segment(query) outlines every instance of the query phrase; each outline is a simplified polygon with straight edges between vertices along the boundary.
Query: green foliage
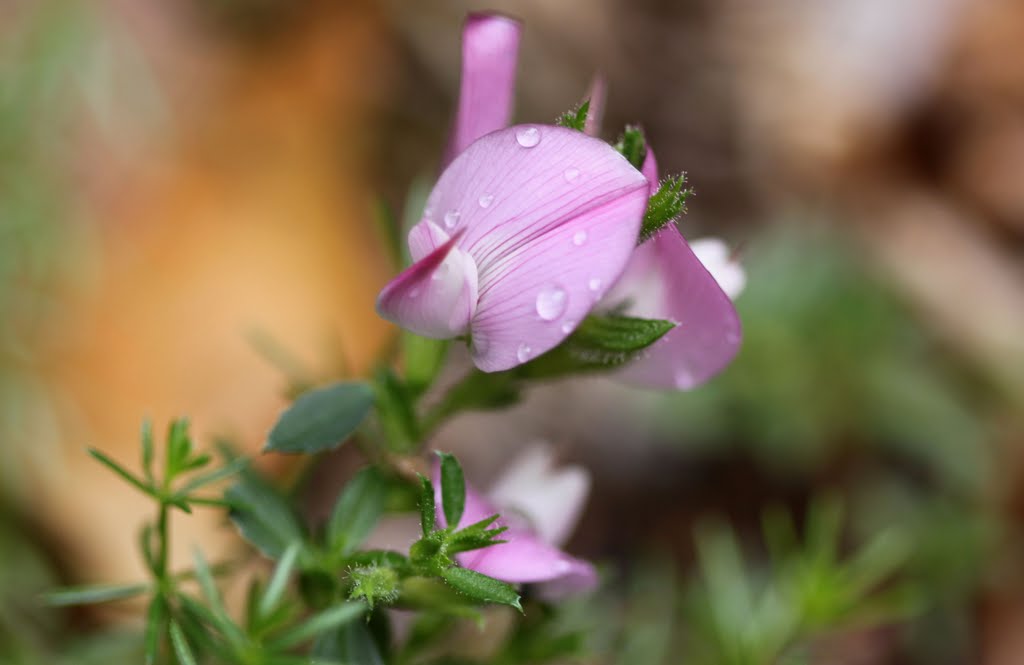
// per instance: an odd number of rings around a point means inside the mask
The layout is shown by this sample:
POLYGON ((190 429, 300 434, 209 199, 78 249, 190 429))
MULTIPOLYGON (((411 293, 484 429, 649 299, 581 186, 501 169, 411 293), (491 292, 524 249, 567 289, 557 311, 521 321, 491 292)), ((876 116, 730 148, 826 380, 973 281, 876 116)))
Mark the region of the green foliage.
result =
POLYGON ((626 127, 618 142, 614 145, 615 149, 627 159, 631 165, 638 169, 641 169, 646 156, 647 149, 645 139, 642 130, 637 126, 630 125, 626 127))
POLYGON ((584 131, 589 111, 590 104, 590 100, 586 100, 571 110, 563 113, 556 120, 556 125, 563 127, 580 131, 584 131))
POLYGON ((442 504, 446 521, 449 526, 457 526, 461 518, 464 510, 466 490, 464 476, 462 469, 455 457, 449 453, 437 452, 440 459, 440 469, 442 504))
POLYGON ((371 386, 363 382, 342 382, 309 391, 300 396, 280 417, 268 436, 266 451, 313 454, 333 449, 340 445, 356 430, 372 409, 374 402, 374 394, 371 386))
POLYGON ((895 530, 880 532, 846 558, 841 555, 841 511, 837 502, 825 499, 812 505, 802 542, 788 515, 776 509, 766 513, 764 532, 772 559, 769 576, 748 571, 735 535, 721 524, 706 523, 697 532, 697 548, 702 579, 690 598, 690 618, 695 637, 702 649, 700 662, 736 665, 763 665, 799 653, 817 637, 844 627, 875 625, 908 618, 920 610, 921 592, 916 585, 900 577, 911 552, 906 534, 895 530))
POLYGON ((388 484, 380 470, 374 467, 367 467, 359 472, 346 486, 339 496, 336 502, 327 525, 326 536, 328 549, 344 556, 350 555, 365 539, 376 524, 384 510, 387 497, 388 484))
POLYGON ((246 473, 226 492, 225 497, 231 506, 230 516, 232 521, 240 531, 242 536, 266 556, 275 559, 281 557, 287 548, 294 542, 304 542, 307 538, 305 530, 286 498, 274 489, 255 473, 246 473))
POLYGON ((394 372, 387 368, 382 367, 377 370, 374 383, 375 405, 383 439, 390 450, 400 453, 409 453, 419 445, 421 436, 420 425, 415 409, 415 395, 399 378, 394 372))
POLYGON ((408 391, 413 395, 419 397, 430 386, 437 377, 448 351, 449 345, 448 340, 434 340, 403 331, 401 335, 401 343, 404 373, 403 377, 408 391))
POLYGON ((686 181, 685 173, 665 178, 656 192, 649 199, 644 215, 639 235, 638 244, 644 243, 669 224, 674 222, 678 217, 686 212, 686 200, 693 192, 692 188, 682 188, 686 181))

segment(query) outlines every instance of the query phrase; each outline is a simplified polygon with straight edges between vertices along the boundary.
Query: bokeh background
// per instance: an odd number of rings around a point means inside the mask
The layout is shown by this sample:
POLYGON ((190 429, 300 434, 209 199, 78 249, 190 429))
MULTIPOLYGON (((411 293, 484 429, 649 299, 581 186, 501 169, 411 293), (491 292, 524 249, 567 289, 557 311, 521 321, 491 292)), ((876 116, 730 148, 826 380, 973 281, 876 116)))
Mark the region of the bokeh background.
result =
MULTIPOLYGON (((755 570, 763 554, 759 524, 766 507, 783 506, 800 522, 824 496, 845 506, 843 542, 852 545, 886 528, 899 527, 910 545, 902 574, 923 592, 910 618, 824 637, 812 662, 1015 665, 1024 661, 1024 58, 1024 6, 1017 0, 603 0, 474 2, 374 0, 8 0, 0 4, 0 663, 111 662, 124 618, 44 610, 37 593, 58 584, 131 580, 138 574, 134 528, 150 506, 84 454, 91 444, 122 460, 134 459, 140 422, 187 415, 202 442, 224 438, 254 453, 294 386, 365 372, 396 331, 373 313, 373 299, 392 271, 372 220, 381 199, 400 211, 411 184, 436 170, 457 92, 460 26, 466 10, 493 8, 524 19, 516 118, 547 122, 580 100, 597 70, 610 84, 604 135, 612 139, 626 122, 641 122, 666 171, 686 170, 697 193, 681 226, 687 237, 727 237, 748 270, 748 287, 738 302, 746 344, 732 368, 699 391, 669 396, 633 391, 596 377, 539 388, 508 413, 463 415, 437 434, 435 445, 456 451, 483 486, 522 445, 541 438, 594 473, 594 492, 571 549, 609 564, 611 593, 627 598, 613 623, 647 631, 642 659, 621 636, 620 662, 670 662, 674 608, 702 578, 695 545, 709 517, 725 524, 755 570)), ((180 558, 196 543, 215 553, 235 537, 215 516, 175 523, 180 558)), ((276 474, 290 472, 281 460, 263 460, 276 474)))

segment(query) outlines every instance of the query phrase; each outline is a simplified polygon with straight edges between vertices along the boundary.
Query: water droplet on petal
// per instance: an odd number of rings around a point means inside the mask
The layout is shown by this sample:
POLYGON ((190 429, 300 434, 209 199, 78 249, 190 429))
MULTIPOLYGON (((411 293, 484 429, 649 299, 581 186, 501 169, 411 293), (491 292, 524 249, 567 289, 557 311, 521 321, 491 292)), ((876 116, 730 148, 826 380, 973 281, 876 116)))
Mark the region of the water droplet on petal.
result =
POLYGON ((518 129, 516 132, 516 140, 522 147, 531 148, 537 145, 540 141, 540 131, 535 127, 524 127, 518 129))
POLYGON ((488 208, 494 200, 494 196, 489 194, 485 194, 479 198, 478 202, 481 208, 488 208))
POLYGON ((583 245, 586 241, 588 236, 587 232, 584 230, 578 230, 573 236, 572 241, 574 245, 579 246, 583 245))
POLYGON ((694 387, 694 378, 692 374, 688 369, 683 368, 677 370, 674 375, 674 380, 675 384, 678 389, 688 389, 694 387))
POLYGON ((530 346, 524 342, 519 345, 516 353, 518 361, 521 363, 526 362, 530 357, 532 353, 532 350, 530 346))
POLYGON ((564 171, 564 177, 567 182, 572 182, 578 179, 580 173, 579 169, 575 168, 569 168, 564 171))
POLYGON ((568 303, 568 295, 564 288, 557 285, 550 285, 541 289, 537 296, 536 303, 536 310, 541 319, 548 321, 552 321, 560 317, 566 310, 568 303))
POLYGON ((571 333, 575 329, 576 325, 575 321, 565 321, 561 327, 561 331, 566 334, 571 333))
POLYGON ((444 218, 444 223, 446 227, 450 229, 454 227, 458 222, 461 214, 458 210, 452 209, 445 213, 444 218))
POLYGON ((601 287, 603 281, 599 278, 591 278, 588 282, 588 288, 593 292, 597 292, 601 287))

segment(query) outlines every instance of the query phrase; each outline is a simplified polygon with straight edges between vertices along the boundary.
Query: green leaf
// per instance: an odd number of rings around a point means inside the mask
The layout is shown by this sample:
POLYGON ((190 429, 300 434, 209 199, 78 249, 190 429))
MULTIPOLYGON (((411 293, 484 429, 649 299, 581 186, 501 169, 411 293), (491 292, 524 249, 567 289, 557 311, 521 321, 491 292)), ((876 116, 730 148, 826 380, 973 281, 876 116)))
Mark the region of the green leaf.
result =
POLYGON ((314 615, 304 622, 286 631, 272 641, 271 646, 276 650, 284 650, 289 649, 329 631, 333 630, 360 617, 365 613, 367 608, 364 602, 346 602, 314 615))
POLYGON ((276 566, 265 591, 260 599, 258 607, 258 613, 260 617, 267 617, 280 602, 286 588, 288 580, 292 573, 302 546, 301 542, 293 542, 287 549, 276 566))
POLYGON ((305 542, 305 534, 297 518, 286 500, 254 473, 248 472, 242 474, 240 480, 226 491, 225 498, 232 506, 230 517, 245 539, 270 558, 278 559, 290 544, 297 541, 305 542))
POLYGON ((330 551, 344 555, 350 554, 362 543, 376 524, 385 507, 388 496, 388 484, 380 471, 374 467, 367 467, 357 473, 342 491, 334 507, 327 525, 326 538, 330 551))
POLYGON ((448 527, 456 528, 460 521, 464 510, 466 490, 463 471, 456 458, 451 454, 439 452, 438 455, 441 461, 441 482, 442 506, 448 527))
POLYGON ((286 453, 318 453, 335 448, 342 443, 356 430, 373 406, 374 395, 371 387, 364 382, 341 382, 306 392, 297 398, 293 405, 280 416, 269 435, 265 450, 286 453))
POLYGON ((148 583, 95 585, 59 589, 43 594, 43 599, 49 606, 69 606, 91 604, 115 601, 130 598, 147 592, 152 586, 148 583))
POLYGON ((205 473, 199 474, 193 477, 174 494, 183 498, 191 492, 205 486, 233 476, 247 468, 249 464, 249 459, 242 457, 237 457, 219 468, 213 469, 205 473))
POLYGON ((178 623, 172 620, 169 625, 169 633, 174 650, 180 665, 197 665, 196 660, 188 643, 178 623))
POLYGON ((90 448, 87 453, 135 487, 146 494, 155 498, 158 498, 154 488, 137 477, 121 466, 111 458, 97 449, 90 448))
POLYGON ((384 660, 379 649, 366 623, 353 621, 345 624, 336 631, 322 635, 316 642, 311 653, 312 657, 332 659, 337 662, 364 665, 384 665, 384 660))
POLYGON ((686 212, 686 200, 693 193, 692 189, 682 187, 686 182, 686 174, 680 174, 676 176, 669 176, 662 182, 657 192, 650 197, 643 219, 637 244, 642 244, 686 212))
POLYGON ((424 538, 434 530, 436 517, 435 510, 434 488, 431 482, 427 477, 420 475, 421 486, 421 490, 419 506, 421 518, 421 527, 424 538))
POLYGON ((575 108, 560 115, 556 121, 556 125, 563 127, 580 131, 584 131, 590 105, 590 101, 586 100, 575 108))
POLYGON ((423 431, 429 432, 452 415, 465 410, 488 410, 499 409, 514 405, 520 400, 521 392, 518 374, 514 371, 487 373, 474 369, 448 391, 439 405, 432 410, 424 419, 423 431))
POLYGON ((516 369, 517 373, 525 378, 546 378, 598 370, 606 370, 627 363, 652 344, 656 342, 676 325, 671 322, 662 320, 633 318, 614 314, 601 314, 588 316, 567 340, 551 351, 516 369))
POLYGON ((513 607, 522 612, 519 595, 512 585, 481 574, 469 569, 460 567, 453 567, 442 572, 441 577, 453 588, 463 594, 477 601, 507 605, 513 607))
POLYGON ((623 133, 615 147, 636 169, 641 169, 646 155, 646 148, 645 139, 642 132, 639 127, 630 125, 626 127, 623 133))
POLYGON ((404 331, 401 336, 402 354, 405 384, 408 390, 415 396, 421 395, 433 382, 442 366, 449 347, 449 341, 430 339, 404 331))
POLYGON ((154 480, 153 468, 154 452, 154 444, 152 427, 152 423, 148 420, 143 422, 140 435, 142 452, 141 455, 142 468, 148 482, 152 484, 154 480))
POLYGON ((408 390, 389 368, 381 367, 376 370, 374 386, 377 414, 384 432, 386 442, 391 450, 402 453, 412 452, 420 441, 420 433, 411 395, 408 390))
POLYGON ((166 478, 172 478, 188 466, 188 461, 192 451, 192 442, 188 433, 188 419, 176 419, 169 424, 166 441, 166 461, 165 474, 166 478))

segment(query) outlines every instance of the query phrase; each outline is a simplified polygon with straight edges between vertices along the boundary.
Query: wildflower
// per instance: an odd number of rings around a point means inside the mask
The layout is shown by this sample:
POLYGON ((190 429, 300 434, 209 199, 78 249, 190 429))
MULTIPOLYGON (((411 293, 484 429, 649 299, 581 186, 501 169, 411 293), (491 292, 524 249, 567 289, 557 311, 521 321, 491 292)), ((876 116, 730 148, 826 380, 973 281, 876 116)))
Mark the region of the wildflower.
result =
MULTIPOLYGON (((542 597, 553 599, 592 589, 597 583, 596 571, 590 563, 573 557, 560 550, 578 520, 589 490, 590 480, 585 470, 575 466, 554 470, 551 451, 543 444, 527 448, 507 469, 485 497, 467 483, 464 513, 458 526, 462 528, 498 513, 502 514, 496 525, 509 527, 499 538, 507 542, 456 555, 458 562, 464 567, 509 583, 541 583, 537 590, 542 597)), ((440 489, 439 466, 435 466, 434 479, 437 520, 442 527, 446 526, 440 489)))

